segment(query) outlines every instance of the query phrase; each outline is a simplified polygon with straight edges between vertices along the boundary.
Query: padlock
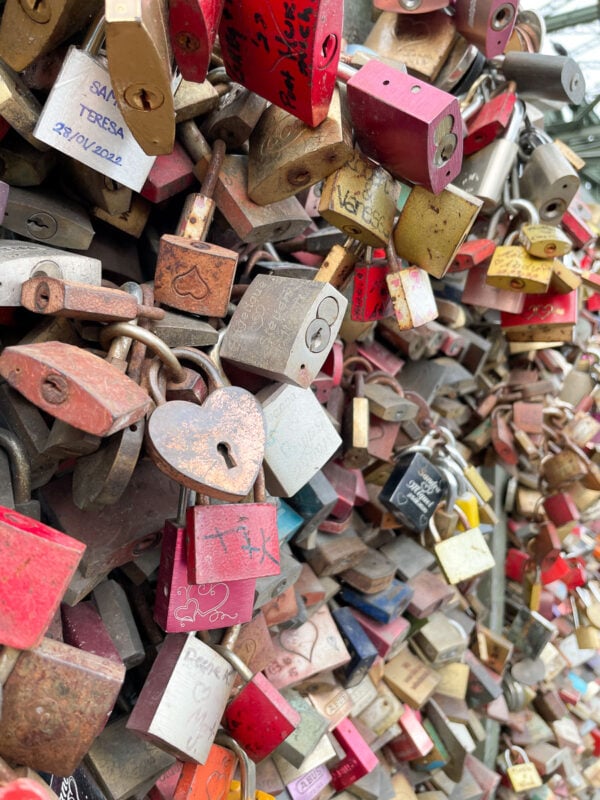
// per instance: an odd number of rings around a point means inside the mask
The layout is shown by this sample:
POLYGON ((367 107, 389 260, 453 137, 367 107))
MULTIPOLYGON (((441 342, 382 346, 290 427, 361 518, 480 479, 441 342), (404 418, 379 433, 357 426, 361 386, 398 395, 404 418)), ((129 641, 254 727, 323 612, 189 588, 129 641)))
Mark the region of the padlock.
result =
POLYGON ((551 258, 560 257, 571 251, 572 247, 571 239, 559 228, 553 225, 540 223, 538 224, 525 224, 521 226, 519 237, 521 242, 529 254, 538 258, 551 258))
POLYGON ((325 178, 348 161, 354 153, 350 128, 342 112, 339 91, 335 91, 326 117, 314 130, 274 104, 267 108, 250 137, 248 168, 248 195, 254 202, 263 205, 287 198, 325 178))
POLYGON ((40 140, 135 191, 140 191, 155 160, 144 152, 130 131, 118 107, 107 67, 96 57, 104 36, 104 17, 100 16, 94 21, 80 49, 71 46, 35 129, 35 136, 40 140))
POLYGON ((506 80, 516 82, 518 93, 533 92, 544 98, 580 105, 584 98, 585 90, 585 80, 580 67, 575 60, 567 56, 555 55, 547 55, 539 53, 508 51, 505 56, 496 58, 494 64, 499 67, 506 80))
POLYGON ((314 277, 314 280, 318 282, 328 282, 335 288, 342 292, 345 289, 353 275, 354 268, 362 254, 364 249, 363 245, 349 238, 345 241, 343 245, 334 245, 324 259, 314 277))
POLYGON ((390 297, 386 280, 390 268, 388 262, 380 259, 366 261, 359 261, 354 268, 350 309, 350 315, 353 320, 363 322, 371 322, 390 316, 390 297))
POLYGON ((271 684, 260 671, 255 675, 239 657, 234 654, 232 649, 239 631, 239 625, 227 630, 220 645, 213 645, 213 649, 232 666, 242 678, 244 685, 226 707, 224 715, 224 723, 233 737, 253 761, 257 762, 268 756, 293 731, 300 721, 300 715, 271 684), (256 718, 261 720, 260 732, 256 727, 256 718))
POLYGON ((342 31, 342 3, 337 2, 327 5, 313 1, 300 6, 275 6, 268 9, 242 8, 231 0, 225 0, 219 32, 223 59, 226 70, 233 79, 299 118, 307 125, 318 126, 326 117, 334 90, 336 70, 340 54, 342 31), (267 82, 257 77, 259 73, 271 76, 267 82))
POLYGON ((527 137, 528 145, 533 146, 533 136, 543 143, 535 145, 526 163, 519 182, 520 194, 532 202, 537 209, 542 221, 557 224, 570 204, 579 188, 580 182, 579 176, 558 148, 546 135, 537 132, 527 137))
MULTIPOLYGON (((157 156, 141 191, 143 197, 155 204, 168 199, 190 187, 194 184, 193 163, 181 145, 176 140, 172 153, 157 156)), ((130 210, 128 205, 125 211, 130 210)))
POLYGON ((61 157, 60 184, 61 190, 76 200, 80 200, 103 209, 109 214, 116 215, 129 212, 132 201, 132 191, 128 188, 98 171, 74 159, 61 157))
POLYGON ((600 636, 596 627, 589 625, 582 625, 580 619, 579 611, 577 607, 577 603, 575 598, 571 596, 571 607, 575 629, 575 634, 578 646, 582 649, 596 649, 600 644, 600 636))
POLYGON ((21 285, 21 302, 24 307, 35 313, 106 322, 121 321, 128 321, 140 316, 157 319, 165 316, 161 309, 140 305, 132 295, 126 292, 106 287, 98 287, 47 276, 31 277, 21 285))
POLYGON ((3 139, 0 145, 0 178, 12 186, 22 187, 39 186, 47 177, 56 164, 56 155, 52 150, 40 151, 34 148, 18 135, 14 134, 3 139))
MULTIPOLYGON (((433 83, 442 69, 456 38, 455 28, 445 11, 428 7, 416 16, 399 13, 400 9, 396 8, 385 9, 377 18, 365 41, 365 45, 395 69, 410 73, 423 80, 433 83)), ((432 5, 432 0, 427 0, 427 6, 432 5)))
POLYGON ((544 294, 526 294, 522 312, 518 313, 501 312, 501 325, 508 340, 516 342, 523 341, 545 342, 543 341, 571 341, 573 330, 577 317, 577 290, 566 294, 551 292, 544 294))
POLYGON ((442 541, 432 516, 429 522, 429 528, 435 540, 434 551, 441 569, 447 581, 452 585, 471 579, 493 568, 495 563, 494 558, 479 528, 472 528, 442 541))
POLYGON ((111 660, 118 664, 123 664, 121 657, 100 615, 92 601, 83 601, 72 607, 65 604, 61 605, 60 613, 63 635, 63 641, 67 644, 77 648, 111 660))
POLYGON ((373 771, 378 765, 379 761, 352 721, 346 717, 333 729, 333 734, 343 749, 345 756, 340 763, 333 766, 331 772, 331 782, 336 791, 340 791, 353 784, 360 778, 373 771))
POLYGON ((468 234, 482 206, 482 200, 451 184, 436 196, 419 185, 413 188, 401 212, 393 234, 394 247, 398 256, 423 269, 435 278, 443 277, 454 260, 458 249, 468 234), (415 235, 420 226, 424 226, 428 231, 428 239, 415 235))
POLYGON ((2 595, 2 629, 0 637, 3 644, 22 649, 32 648, 39 645, 58 607, 62 596, 74 574, 86 546, 74 538, 12 510, 2 507, 1 514, 5 556, 3 560, 4 588, 2 595), (34 584, 40 592, 32 595, 31 588, 34 584), (23 608, 28 608, 27 619, 23 618, 23 608))
POLYGON ((457 30, 463 37, 477 46, 488 59, 503 53, 509 40, 516 22, 518 6, 513 0, 479 0, 474 4, 469 4, 462 0, 456 3, 455 14, 455 22, 457 30))
POLYGON ((457 622, 440 612, 435 612, 428 620, 426 624, 417 631, 411 640, 425 656, 432 666, 437 667, 445 663, 456 661, 460 659, 468 644, 468 636, 457 622))
POLYGON ((238 500, 247 495, 255 481, 264 454, 265 438, 265 421, 258 401, 248 392, 240 387, 224 386, 221 376, 211 359, 203 353, 189 348, 172 350, 171 358, 176 358, 178 353, 198 366, 208 376, 209 396, 202 406, 183 400, 165 402, 158 386, 153 385, 153 395, 159 404, 149 420, 146 433, 148 450, 160 469, 183 485, 222 500, 238 500), (183 425, 186 431, 186 448, 182 451, 181 444, 174 436, 174 431, 180 432, 183 425), (227 432, 221 427, 215 427, 215 419, 226 416, 231 426, 227 432))
MULTIPOLYGON (((219 99, 219 107, 206 117, 202 123, 202 132, 211 143, 220 138, 232 149, 238 148, 247 141, 268 104, 265 99, 236 83, 230 82, 228 91, 219 99)), ((211 72, 211 80, 215 80, 216 73, 211 72)))
POLYGON ((432 515, 447 490, 447 482, 441 472, 420 452, 416 452, 412 455, 402 454, 381 492, 380 499, 405 526, 416 532, 421 532, 425 530, 432 515))
POLYGON ((467 126, 468 132, 464 142, 464 155, 468 156, 486 146, 503 134, 510 120, 517 99, 514 89, 514 85, 509 85, 503 91, 490 98, 475 115, 468 122, 467 126))
MULTIPOLYGON (((92 447, 84 452, 79 452, 73 475, 73 499, 76 505, 83 510, 99 510, 105 506, 113 504, 121 497, 131 478, 141 451, 145 430, 145 420, 141 419, 113 435, 99 447, 92 447)), ((146 343, 151 334, 144 333, 142 340, 134 343, 131 337, 114 335, 105 360, 125 373, 136 383, 140 382, 143 358, 146 352, 146 343), (126 357, 132 347, 129 363, 126 357)), ((149 291, 132 282, 128 282, 121 288, 130 294, 135 301, 150 306, 152 298, 149 291)), ((115 331, 106 326, 102 333, 104 337, 110 338, 115 331)), ((152 339, 159 352, 165 350, 159 339, 152 339)), ((48 442, 52 440, 58 421, 54 423, 48 442)), ((85 444, 78 441, 78 445, 85 444)))
POLYGON ((38 100, 27 87, 20 76, 3 62, 0 72, 0 109, 3 119, 28 142, 36 149, 43 151, 48 149, 47 145, 37 139, 34 131, 42 109, 38 100))
POLYGON ((377 656, 377 651, 369 638, 353 614, 349 607, 341 607, 333 610, 332 615, 339 629, 345 644, 351 656, 350 662, 338 670, 338 674, 342 683, 346 688, 355 686, 364 678, 377 656))
POLYGON ((166 775, 178 764, 172 756, 127 729, 126 725, 128 718, 124 716, 109 724, 96 739, 85 758, 84 763, 87 772, 92 778, 100 796, 113 800, 122 800, 133 792, 139 791, 158 780, 162 775, 166 775), (123 753, 127 753, 127 761, 123 757, 123 753), (136 764, 136 769, 132 769, 132 764, 136 764))
POLYGON ((386 589, 372 594, 368 594, 345 585, 340 594, 341 599, 378 622, 386 624, 397 618, 405 610, 412 600, 413 592, 410 586, 403 582, 393 579, 386 589))
MULTIPOLYGON (((324 605, 315 612, 309 620, 297 629, 281 631, 274 637, 275 657, 263 671, 272 684, 278 689, 308 681, 309 685, 312 677, 325 670, 335 670, 349 661, 350 657, 328 608, 324 605)), ((335 692, 339 694, 339 686, 335 692)))
POLYGON ((351 159, 343 166, 327 177, 323 183, 319 205, 319 214, 331 224, 335 225, 352 238, 372 247, 385 247, 391 235, 398 192, 395 182, 388 173, 355 150, 351 159))
POLYGON ((6 206, 3 224, 5 228, 25 237, 61 248, 69 248, 86 250, 90 247, 94 234, 88 215, 82 206, 57 194, 39 190, 35 192, 14 187, 11 191, 6 206))
POLYGON ((235 671, 223 657, 191 634, 171 634, 165 641, 144 684, 137 703, 127 722, 127 728, 150 741, 159 742, 161 747, 182 760, 192 760, 203 763, 208 756, 213 742, 235 678, 235 671), (194 687, 192 692, 187 691, 190 685, 194 687))
POLYGON ((364 154, 378 162, 397 178, 424 185, 426 189, 437 195, 459 174, 462 158, 462 137, 458 134, 459 112, 457 101, 449 95, 433 86, 372 59, 347 81, 347 97, 357 142, 364 154))
POLYGON ((319 282, 263 275, 257 275, 240 301, 224 335, 221 347, 221 358, 254 373, 305 388, 309 386, 323 365, 339 331, 347 302, 343 296, 332 287, 319 282), (278 322, 284 319, 286 334, 278 322), (295 316, 293 325, 290 313, 293 308, 295 316), (267 323, 265 313, 270 318, 267 323))
POLYGON ((24 6, 16 1, 7 3, 0 26, 0 53, 4 62, 20 73, 36 59, 53 50, 64 41, 83 28, 98 11, 100 4, 94 0, 88 0, 82 3, 59 1, 43 8, 24 6))
POLYGON ((114 580, 106 580, 94 587, 93 598, 102 620, 110 636, 115 643, 120 659, 127 669, 137 666, 145 660, 146 654, 126 593, 121 584, 114 580))
POLYGON ((150 408, 151 402, 147 394, 130 379, 88 352, 61 342, 47 342, 38 344, 16 346, 5 349, 0 357, 0 372, 11 385, 46 412, 94 435, 109 435, 141 419, 150 408), (85 405, 86 412, 82 417, 82 410, 85 405))
MULTIPOLYGON (((214 197, 219 209, 240 238, 244 241, 251 242, 277 241, 300 234, 309 225, 309 218, 295 197, 290 197, 265 205, 259 205, 248 197, 248 157, 243 155, 225 155, 214 191, 214 197)), ((178 126, 178 135, 196 164, 194 171, 197 177, 203 180, 210 161, 211 151, 194 122, 190 120, 178 126)))
POLYGON ((277 748, 277 753, 294 766, 299 769, 303 762, 316 747, 319 741, 325 734, 328 728, 328 720, 313 707, 307 699, 293 689, 284 689, 281 693, 286 700, 300 714, 300 720, 295 729, 277 748))
POLYGON ((536 766, 529 759, 526 752, 520 747, 512 745, 505 752, 504 756, 507 766, 506 774, 515 793, 528 792, 542 785, 542 781, 536 766), (524 761, 516 764, 512 764, 512 754, 513 750, 517 752, 524 761))
POLYGON ((388 262, 390 266, 390 271, 385 277, 392 304, 393 312, 400 331, 419 327, 431 322, 437 318, 438 312, 429 276, 425 270, 417 266, 401 267, 391 244, 388 247, 388 262))
POLYGON ((365 395, 369 401, 369 407, 370 413, 383 420, 395 422, 399 422, 414 418, 418 411, 418 405, 406 397, 400 383, 389 375, 376 370, 366 376, 364 389, 365 395))
POLYGON ((169 4, 169 34, 174 57, 184 79, 202 84, 206 77, 223 7, 223 0, 214 0, 210 3, 202 5, 194 0, 176 0, 169 4))
POLYGON ((216 88, 207 80, 197 83, 182 79, 174 94, 174 105, 177 125, 184 122, 209 113, 218 106, 220 95, 216 88))
MULTIPOLYGON (((488 267, 482 267, 473 267, 467 274, 462 294, 462 302, 467 305, 471 305, 513 313, 519 313, 524 308, 525 296, 523 292, 505 289, 489 283, 487 279, 488 267)), ((519 259, 522 252, 513 247, 500 249, 509 251, 513 263, 522 263, 519 259)))
POLYGON ((267 490, 272 495, 286 497, 296 494, 321 468, 339 448, 341 440, 326 413, 311 391, 285 384, 265 388, 256 395, 262 405, 267 429, 264 464, 267 490), (311 459, 300 458, 291 462, 289 452, 304 452, 310 439, 311 459))
POLYGON ((483 212, 488 214, 495 210, 501 202, 504 187, 513 166, 517 161, 518 151, 518 138, 525 114, 525 109, 522 101, 516 101, 511 118, 502 137, 492 142, 482 149, 464 159, 460 173, 455 182, 456 186, 474 195, 483 201, 483 212))
POLYGON ((188 577, 190 583, 198 584, 279 574, 279 545, 277 536, 276 511, 274 504, 265 502, 264 477, 260 471, 254 487, 254 502, 250 504, 239 504, 197 505, 187 511, 188 577))
POLYGON ((153 155, 172 152, 175 134, 175 116, 173 96, 171 85, 171 50, 167 32, 168 24, 166 3, 162 0, 155 0, 147 5, 135 0, 128 3, 116 2, 108 4, 106 8, 106 48, 109 72, 114 93, 114 99, 135 139, 146 154, 153 155), (135 52, 135 59, 130 58, 135 52))
POLYGON ((204 764, 199 764, 187 762, 183 764, 172 795, 173 800, 187 800, 192 797, 201 796, 209 796, 209 792, 219 792, 216 796, 225 797, 235 773, 236 761, 235 755, 225 747, 213 742, 207 758, 204 764))
POLYGON ((367 465, 369 458, 368 450, 369 438, 369 403, 364 394, 364 373, 359 370, 351 372, 351 381, 354 385, 354 394, 344 413, 343 424, 344 441, 343 450, 343 464, 347 467, 360 469, 367 465))
POLYGON ((37 647, 21 652, 3 686, 2 726, 0 730, 0 754, 9 759, 59 776, 71 774, 102 730, 116 700, 125 676, 125 667, 110 660, 50 639, 43 639, 37 647))
POLYGON ((155 299, 175 309, 201 315, 222 317, 226 315, 238 259, 236 253, 205 241, 215 208, 215 203, 212 197, 224 151, 223 142, 217 142, 215 147, 210 166, 204 181, 202 193, 189 196, 184 207, 176 235, 165 234, 161 237, 155 275, 155 299))
POLYGON ((406 647, 403 651, 387 662, 384 668, 383 679, 397 697, 411 708, 417 710, 423 706, 435 692, 440 680, 437 672, 425 665, 423 661, 414 655, 406 647))

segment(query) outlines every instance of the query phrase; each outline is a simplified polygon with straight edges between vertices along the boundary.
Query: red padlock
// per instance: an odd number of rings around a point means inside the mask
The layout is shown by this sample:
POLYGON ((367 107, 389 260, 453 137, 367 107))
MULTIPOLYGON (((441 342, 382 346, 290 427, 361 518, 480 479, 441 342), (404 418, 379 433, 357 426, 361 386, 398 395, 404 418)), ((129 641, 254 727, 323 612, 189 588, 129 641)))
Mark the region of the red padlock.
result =
POLYGON ((464 140, 464 155, 466 156, 478 151, 502 135, 505 130, 512 115, 516 100, 516 93, 510 90, 501 93, 489 100, 468 123, 467 127, 468 133, 464 140))
POLYGON ((390 269, 387 260, 378 260, 370 263, 360 263, 356 265, 354 272, 354 278, 351 303, 351 320, 363 322, 375 321, 391 315, 392 311, 391 300, 386 281, 390 269))
POLYGON ((264 501, 264 475, 261 469, 255 484, 255 503, 231 503, 215 505, 196 505, 187 511, 188 537, 188 578, 190 583, 201 584, 209 582, 230 581, 276 575, 280 573, 279 549, 276 506, 264 501))
POLYGON ((42 523, 25 516, 11 509, 0 506, 0 643, 15 648, 25 650, 37 647, 41 642, 55 614, 85 550, 84 544, 42 523))
POLYGON ((343 0, 299 0, 292 2, 273 0, 269 3, 252 0, 242 3, 237 0, 225 0, 219 34, 222 56, 227 73, 234 80, 297 117, 313 128, 326 118, 334 89, 342 39, 343 0))
POLYGON ((465 39, 475 45, 489 59, 503 53, 513 31, 516 22, 518 7, 518 0, 456 0, 454 7, 454 19, 457 30, 465 39))
POLYGON ((190 81, 200 83, 205 80, 223 8, 224 0, 169 0, 169 25, 171 42, 176 63, 184 79, 190 81))
MULTIPOLYGON (((462 120, 457 99, 436 87, 373 59, 347 80, 347 99, 357 142, 364 154, 378 162, 397 178, 424 185, 430 192, 439 193, 459 174, 462 165, 463 143, 462 120)), ((348 70, 340 73, 342 79, 348 78, 348 70)))
POLYGON ((378 758, 361 735, 354 724, 350 719, 345 718, 333 729, 333 734, 346 753, 346 757, 335 766, 331 768, 331 783, 335 790, 340 792, 375 769, 379 763, 378 758))

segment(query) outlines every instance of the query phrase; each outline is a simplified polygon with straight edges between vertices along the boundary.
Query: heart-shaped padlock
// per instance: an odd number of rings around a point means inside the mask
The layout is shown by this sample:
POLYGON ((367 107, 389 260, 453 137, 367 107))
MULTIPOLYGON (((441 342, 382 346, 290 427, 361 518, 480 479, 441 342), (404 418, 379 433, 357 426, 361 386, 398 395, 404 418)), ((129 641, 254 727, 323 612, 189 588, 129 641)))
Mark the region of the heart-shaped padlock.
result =
POLYGON ((225 387, 216 367, 207 355, 192 348, 181 347, 172 351, 175 356, 191 361, 202 369, 208 378, 209 396, 202 405, 180 400, 166 402, 159 386, 160 363, 156 362, 151 368, 150 378, 151 390, 157 406, 148 423, 146 439, 148 451, 158 467, 170 477, 187 487, 221 500, 234 501, 245 497, 252 488, 263 460, 266 435, 262 408, 251 393, 239 387, 225 387))

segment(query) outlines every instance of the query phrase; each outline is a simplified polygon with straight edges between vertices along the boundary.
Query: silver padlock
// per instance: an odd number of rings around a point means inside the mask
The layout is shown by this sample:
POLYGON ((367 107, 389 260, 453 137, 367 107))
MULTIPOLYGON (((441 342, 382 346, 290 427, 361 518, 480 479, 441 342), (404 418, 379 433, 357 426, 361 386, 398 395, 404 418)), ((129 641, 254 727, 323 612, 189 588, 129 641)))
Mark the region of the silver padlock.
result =
POLYGON ((141 190, 156 158, 146 154, 132 135, 117 105, 107 67, 97 56, 104 37, 104 15, 95 20, 86 37, 81 49, 71 47, 36 125, 34 135, 40 140, 135 191, 141 190))
POLYGON ((578 105, 583 101, 585 93, 585 80, 580 67, 574 59, 564 56, 525 52, 512 51, 493 59, 492 64, 500 70, 507 81, 516 81, 518 93, 532 93, 541 98, 560 101, 578 105))
POLYGON ((220 356, 224 360, 251 372, 279 381, 308 388, 317 375, 334 343, 342 322, 347 303, 345 297, 329 284, 271 275, 258 275, 252 282, 237 306, 222 341, 220 356))
POLYGON ((527 143, 534 148, 525 165, 519 183, 520 193, 523 198, 531 201, 537 209, 541 220, 557 225, 580 187, 580 180, 577 172, 547 134, 540 130, 535 129, 527 132, 527 143))
POLYGON ((79 253, 63 251, 43 244, 5 239, 0 239, 0 307, 20 307, 21 284, 30 278, 40 276, 46 276, 93 285, 100 285, 102 265, 100 260, 79 253))
POLYGON ((517 159, 519 150, 518 145, 518 140, 525 113, 524 103, 517 101, 510 120, 503 137, 497 139, 479 151, 464 159, 461 172, 454 182, 461 189, 474 195, 483 201, 483 213, 489 214, 501 204, 504 186, 517 159))

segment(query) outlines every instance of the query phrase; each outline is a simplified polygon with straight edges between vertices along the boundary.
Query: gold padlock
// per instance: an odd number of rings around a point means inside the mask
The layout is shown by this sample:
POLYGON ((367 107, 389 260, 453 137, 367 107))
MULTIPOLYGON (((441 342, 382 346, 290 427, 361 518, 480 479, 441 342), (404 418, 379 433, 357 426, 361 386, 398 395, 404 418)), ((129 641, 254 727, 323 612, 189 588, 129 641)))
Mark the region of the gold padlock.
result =
POLYGON ((513 746, 505 750, 505 758, 507 765, 506 773, 511 785, 513 791, 518 793, 530 791, 542 785, 542 781, 536 766, 529 759, 525 751, 521 747, 513 746), (512 764, 511 751, 516 751, 523 759, 523 763, 512 764))

